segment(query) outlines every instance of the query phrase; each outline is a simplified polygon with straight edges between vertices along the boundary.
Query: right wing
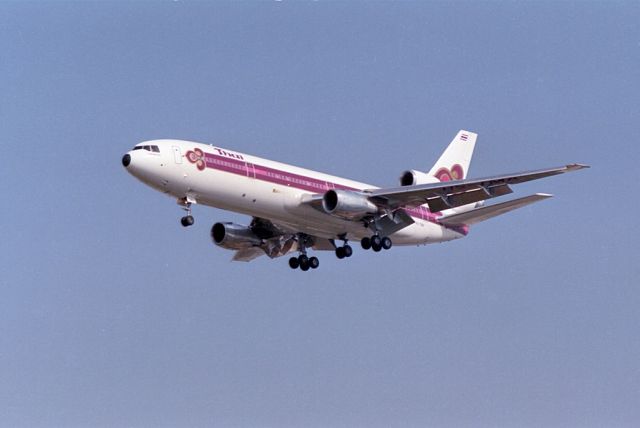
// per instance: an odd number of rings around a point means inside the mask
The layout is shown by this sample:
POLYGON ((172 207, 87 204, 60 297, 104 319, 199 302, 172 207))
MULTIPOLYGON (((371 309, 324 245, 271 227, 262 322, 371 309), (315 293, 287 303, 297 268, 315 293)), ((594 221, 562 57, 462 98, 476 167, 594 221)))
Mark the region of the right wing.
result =
POLYGON ((508 194, 512 192, 509 185, 516 184, 578 170, 590 167, 582 164, 570 164, 565 166, 553 168, 473 179, 408 186, 393 188, 364 190, 362 194, 375 204, 384 209, 394 209, 406 207, 416 207, 427 203, 432 213, 508 194))

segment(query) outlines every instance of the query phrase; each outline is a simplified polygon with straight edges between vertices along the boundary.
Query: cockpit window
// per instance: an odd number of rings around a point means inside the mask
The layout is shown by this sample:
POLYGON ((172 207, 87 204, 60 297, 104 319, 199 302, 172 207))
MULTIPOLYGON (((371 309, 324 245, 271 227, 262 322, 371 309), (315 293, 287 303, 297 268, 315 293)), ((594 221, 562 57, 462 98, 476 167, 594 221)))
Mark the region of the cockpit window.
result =
POLYGON ((146 145, 142 146, 136 146, 131 150, 142 150, 142 149, 150 152, 159 153, 160 151, 158 146, 156 145, 146 145))

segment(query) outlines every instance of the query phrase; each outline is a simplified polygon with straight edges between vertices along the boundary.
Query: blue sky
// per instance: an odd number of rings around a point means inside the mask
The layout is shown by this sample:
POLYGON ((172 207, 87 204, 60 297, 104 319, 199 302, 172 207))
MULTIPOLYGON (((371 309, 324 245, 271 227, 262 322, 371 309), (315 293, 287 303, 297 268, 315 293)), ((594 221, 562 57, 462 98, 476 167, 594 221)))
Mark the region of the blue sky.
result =
POLYGON ((520 3, 509 2, 297 3, 5 3, 0 3, 0 141, 5 155, 0 177, 3 192, 0 300, 0 426, 136 426, 335 426, 637 426, 640 416, 640 316, 637 173, 640 108, 640 7, 634 2, 520 3), (185 231, 179 224, 180 211, 175 202, 135 181, 120 165, 121 155, 140 140, 183 137, 380 185, 394 185, 405 168, 428 169, 458 130, 465 128, 479 133, 471 177, 580 162, 591 164, 593 169, 517 186, 518 197, 538 191, 553 193, 554 198, 476 226, 465 240, 417 248, 397 248, 379 255, 358 251, 346 262, 321 253, 321 269, 306 274, 288 269, 285 259, 230 263, 231 254, 211 244, 208 230, 215 221, 249 222, 242 215, 196 206, 196 226, 185 231))

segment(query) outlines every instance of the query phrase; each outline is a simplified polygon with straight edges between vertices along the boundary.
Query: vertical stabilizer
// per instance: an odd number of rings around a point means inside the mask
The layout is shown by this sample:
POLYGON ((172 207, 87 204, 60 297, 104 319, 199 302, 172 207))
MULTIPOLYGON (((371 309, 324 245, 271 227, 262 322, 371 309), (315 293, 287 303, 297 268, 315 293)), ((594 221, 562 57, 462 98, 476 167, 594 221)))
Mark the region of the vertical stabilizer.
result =
POLYGON ((452 141, 432 168, 428 174, 435 177, 441 181, 446 181, 461 180, 467 177, 468 172, 477 137, 477 133, 461 130, 452 141))

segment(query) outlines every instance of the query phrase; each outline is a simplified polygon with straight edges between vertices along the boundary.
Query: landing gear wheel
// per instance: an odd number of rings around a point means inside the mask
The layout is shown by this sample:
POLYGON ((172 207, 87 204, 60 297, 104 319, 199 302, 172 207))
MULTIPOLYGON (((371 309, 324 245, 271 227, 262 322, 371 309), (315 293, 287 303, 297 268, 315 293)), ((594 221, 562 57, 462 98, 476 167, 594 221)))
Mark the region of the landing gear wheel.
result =
POLYGON ((342 248, 344 255, 344 257, 351 257, 353 253, 353 251, 352 247, 348 245, 344 245, 342 248))
POLYGON ((308 261, 309 267, 313 269, 317 269, 319 266, 319 261, 317 257, 310 257, 308 261))
POLYGON ((291 257, 289 260, 289 266, 293 269, 297 269, 300 265, 300 263, 297 257, 291 257))
POLYGON ((380 250, 375 250, 376 247, 381 247, 382 240, 379 235, 375 235, 370 238, 371 246, 374 250, 374 251, 378 251, 380 250))
POLYGON ((372 245, 372 250, 375 252, 380 252, 382 249, 382 247, 379 243, 378 245, 374 243, 372 245))
POLYGON ((302 271, 308 271, 310 268, 309 260, 308 260, 305 255, 305 259, 304 259, 300 262, 300 266, 299 266, 302 271))
POLYGON ((361 240, 361 247, 365 250, 369 250, 371 247, 371 239, 367 237, 366 237, 361 240))
POLYGON ((335 251, 336 255, 336 256, 338 259, 342 259, 346 257, 345 251, 344 247, 337 247, 335 251))
POLYGON ((382 238, 381 243, 382 248, 386 250, 390 249, 392 246, 392 242, 390 238, 387 237, 383 237, 385 238, 382 238))
POLYGON ((181 218, 181 223, 183 227, 188 227, 193 225, 194 224, 194 220, 193 216, 189 215, 188 215, 181 218))

